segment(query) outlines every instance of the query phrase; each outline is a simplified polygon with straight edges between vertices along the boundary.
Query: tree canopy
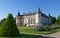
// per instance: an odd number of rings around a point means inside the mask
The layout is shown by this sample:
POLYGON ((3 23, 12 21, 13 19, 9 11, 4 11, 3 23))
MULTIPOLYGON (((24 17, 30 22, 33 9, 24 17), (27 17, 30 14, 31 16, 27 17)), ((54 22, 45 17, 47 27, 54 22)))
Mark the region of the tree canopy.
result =
POLYGON ((19 34, 19 32, 15 22, 13 18, 12 14, 8 14, 8 16, 5 22, 1 25, 0 32, 0 36, 7 37, 12 37, 20 35, 19 34))
POLYGON ((57 21, 59 25, 60 23, 60 16, 58 16, 57 21))

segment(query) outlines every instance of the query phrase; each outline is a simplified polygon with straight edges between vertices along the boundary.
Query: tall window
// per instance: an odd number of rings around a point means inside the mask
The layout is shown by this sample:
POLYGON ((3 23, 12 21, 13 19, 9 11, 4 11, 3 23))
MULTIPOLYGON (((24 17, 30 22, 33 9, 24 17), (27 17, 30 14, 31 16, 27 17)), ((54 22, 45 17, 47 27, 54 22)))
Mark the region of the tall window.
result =
POLYGON ((31 19, 30 22, 31 24, 35 24, 35 19, 31 19))
POLYGON ((30 18, 28 21, 28 24, 30 24, 30 18))
POLYGON ((35 18, 34 20, 34 25, 35 23, 35 18))
POLYGON ((32 23, 32 18, 31 20, 31 25, 32 23))

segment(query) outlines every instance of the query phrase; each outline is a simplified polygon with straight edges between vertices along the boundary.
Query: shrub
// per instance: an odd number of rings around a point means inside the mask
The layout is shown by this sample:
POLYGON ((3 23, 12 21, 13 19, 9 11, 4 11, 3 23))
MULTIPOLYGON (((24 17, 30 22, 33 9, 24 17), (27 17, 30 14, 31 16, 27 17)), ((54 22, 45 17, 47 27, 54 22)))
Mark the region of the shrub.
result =
POLYGON ((60 25, 55 25, 49 26, 45 25, 47 26, 36 26, 36 30, 39 31, 50 31, 58 29, 60 29, 60 25))
POLYGON ((44 26, 43 29, 43 31, 49 31, 50 30, 50 26, 44 26))
POLYGON ((37 29, 34 30, 38 31, 42 31, 43 26, 42 28, 42 26, 38 26, 34 27, 37 29))
POLYGON ((40 26, 39 28, 39 26, 35 29, 38 31, 46 31, 50 30, 51 27, 49 26, 40 26))
POLYGON ((2 25, 0 29, 0 36, 7 37, 14 37, 19 35, 19 31, 18 30, 14 20, 12 14, 9 14, 6 20, 2 25))
POLYGON ((53 24, 50 29, 53 30, 57 29, 56 28, 55 24, 54 26, 53 24))

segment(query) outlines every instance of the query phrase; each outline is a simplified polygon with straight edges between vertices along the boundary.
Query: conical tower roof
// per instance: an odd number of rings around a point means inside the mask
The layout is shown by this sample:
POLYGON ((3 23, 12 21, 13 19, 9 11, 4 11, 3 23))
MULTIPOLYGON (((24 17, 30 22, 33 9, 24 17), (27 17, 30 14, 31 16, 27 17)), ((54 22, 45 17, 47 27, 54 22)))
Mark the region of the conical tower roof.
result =
POLYGON ((41 11, 39 7, 37 10, 37 13, 41 13, 41 11))
POLYGON ((18 10, 18 16, 20 16, 20 12, 18 10))

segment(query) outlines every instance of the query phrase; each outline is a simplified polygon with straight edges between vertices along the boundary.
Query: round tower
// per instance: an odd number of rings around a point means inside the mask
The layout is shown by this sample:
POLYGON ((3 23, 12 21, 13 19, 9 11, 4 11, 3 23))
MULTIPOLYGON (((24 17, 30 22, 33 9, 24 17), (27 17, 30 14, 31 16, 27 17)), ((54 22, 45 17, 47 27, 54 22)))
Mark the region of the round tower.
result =
POLYGON ((41 26, 41 12, 39 7, 36 14, 36 26, 41 26))

